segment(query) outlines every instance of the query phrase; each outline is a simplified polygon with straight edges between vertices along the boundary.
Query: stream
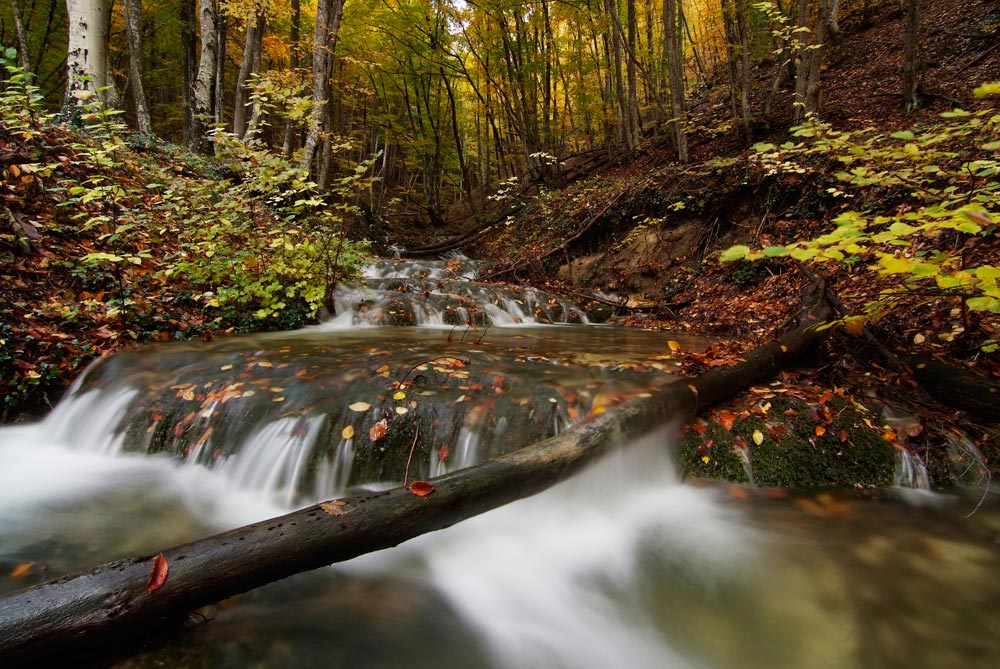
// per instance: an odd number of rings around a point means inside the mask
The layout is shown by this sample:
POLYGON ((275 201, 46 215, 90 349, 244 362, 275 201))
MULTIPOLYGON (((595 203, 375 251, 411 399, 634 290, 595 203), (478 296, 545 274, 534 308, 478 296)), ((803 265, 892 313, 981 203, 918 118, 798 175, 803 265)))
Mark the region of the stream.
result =
MULTIPOLYGON (((281 581, 208 608, 171 641, 113 665, 122 668, 596 668, 961 668, 1000 667, 1000 502, 980 489, 933 492, 904 487, 807 493, 681 481, 674 466, 677 425, 664 425, 548 491, 390 549, 281 581)), ((474 283, 474 267, 461 260, 444 263, 383 263, 369 267, 367 285, 341 288, 336 317, 302 331, 158 345, 97 360, 45 420, 0 428, 0 593, 124 557, 155 551, 360 489, 381 488, 446 473, 532 443, 671 380, 668 339, 693 349, 705 345, 699 339, 587 324, 582 310, 556 296, 533 290, 503 290, 474 283)))

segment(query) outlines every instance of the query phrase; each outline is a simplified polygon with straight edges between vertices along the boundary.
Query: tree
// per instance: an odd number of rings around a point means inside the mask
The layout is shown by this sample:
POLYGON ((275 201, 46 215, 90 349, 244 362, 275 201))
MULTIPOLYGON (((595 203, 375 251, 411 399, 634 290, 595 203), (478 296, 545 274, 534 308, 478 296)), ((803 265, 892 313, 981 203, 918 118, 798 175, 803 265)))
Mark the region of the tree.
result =
POLYGON ((201 49, 198 68, 193 89, 191 147, 205 153, 210 151, 212 146, 208 133, 209 128, 214 121, 216 112, 215 83, 219 57, 219 42, 217 38, 217 12, 213 0, 198 0, 198 14, 201 49))
POLYGON ((108 5, 102 0, 67 0, 68 34, 66 105, 71 105, 95 96, 105 106, 115 106, 118 100, 109 66, 108 30, 109 22, 108 5))
POLYGON ((671 131, 679 163, 687 163, 689 158, 685 125, 685 95, 681 46, 680 24, 678 20, 677 11, 681 0, 663 0, 663 13, 664 35, 671 108, 671 131))
POLYGON ((905 4, 905 18, 906 24, 904 44, 903 85, 903 102, 904 108, 908 113, 916 110, 919 105, 918 93, 917 58, 920 18, 920 5, 919 0, 903 0, 905 4))
POLYGON ((324 133, 329 129, 331 86, 331 79, 333 68, 333 58, 342 20, 345 0, 318 0, 312 54, 312 62, 313 106, 307 135, 300 164, 302 168, 321 176, 318 180, 322 187, 324 180, 323 175, 327 169, 325 161, 318 171, 315 163, 318 149, 323 145, 329 146, 329 142, 324 133))
POLYGON ((129 86, 136 116, 136 125, 139 132, 146 135, 152 135, 152 124, 146 100, 143 78, 143 16, 141 0, 124 0, 123 6, 129 51, 129 86))

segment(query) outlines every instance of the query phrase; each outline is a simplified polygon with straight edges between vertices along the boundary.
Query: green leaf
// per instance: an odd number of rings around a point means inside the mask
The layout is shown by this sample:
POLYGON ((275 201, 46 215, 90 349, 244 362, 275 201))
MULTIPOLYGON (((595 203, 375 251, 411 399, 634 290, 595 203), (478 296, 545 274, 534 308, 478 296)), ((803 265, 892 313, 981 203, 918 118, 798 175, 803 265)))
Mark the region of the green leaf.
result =
POLYGON ((974 297, 966 300, 966 303, 969 308, 975 311, 989 311, 993 313, 1000 313, 1000 300, 992 297, 974 297))
POLYGON ((750 248, 744 245, 735 245, 723 251, 720 257, 720 262, 730 262, 743 259, 750 253, 750 248))
POLYGON ((995 82, 990 82, 973 89, 973 94, 978 98, 983 98, 992 95, 1000 95, 1000 81, 995 82))
POLYGON ((890 135, 892 138, 904 140, 912 140, 916 138, 913 132, 908 130, 894 132, 890 135))
POLYGON ((895 274, 911 272, 914 265, 912 260, 905 258, 897 258, 890 255, 884 254, 879 258, 878 263, 881 267, 883 273, 895 274))
POLYGON ((754 151, 760 153, 765 153, 774 151, 776 147, 770 143, 757 142, 750 148, 754 151))
POLYGON ((779 246, 768 246, 763 249, 763 253, 765 257, 776 257, 788 255, 789 251, 788 247, 777 245, 779 246))

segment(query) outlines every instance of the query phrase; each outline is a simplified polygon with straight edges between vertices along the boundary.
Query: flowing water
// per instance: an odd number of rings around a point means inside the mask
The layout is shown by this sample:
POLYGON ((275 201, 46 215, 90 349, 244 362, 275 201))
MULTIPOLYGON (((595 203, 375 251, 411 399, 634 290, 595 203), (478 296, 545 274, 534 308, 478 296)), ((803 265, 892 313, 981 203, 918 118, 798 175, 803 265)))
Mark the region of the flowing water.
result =
MULTIPOLYGON (((674 426, 664 425, 551 490, 388 550, 272 584, 204 611, 212 622, 193 626, 170 643, 118 664, 122 667, 368 667, 767 668, 996 667, 1000 659, 1000 503, 978 490, 956 494, 836 491, 810 496, 679 481, 673 465, 674 426)), ((202 345, 177 344, 116 356, 98 363, 44 422, 0 429, 0 590, 10 590, 128 555, 147 553, 339 494, 356 486, 388 485, 465 466, 551 434, 597 410, 665 382, 669 364, 663 335, 580 325, 522 327, 528 309, 488 326, 403 328, 362 322, 374 299, 342 308, 339 322, 294 333, 238 337, 202 345), (384 418, 387 434, 373 441, 370 432, 384 418)))

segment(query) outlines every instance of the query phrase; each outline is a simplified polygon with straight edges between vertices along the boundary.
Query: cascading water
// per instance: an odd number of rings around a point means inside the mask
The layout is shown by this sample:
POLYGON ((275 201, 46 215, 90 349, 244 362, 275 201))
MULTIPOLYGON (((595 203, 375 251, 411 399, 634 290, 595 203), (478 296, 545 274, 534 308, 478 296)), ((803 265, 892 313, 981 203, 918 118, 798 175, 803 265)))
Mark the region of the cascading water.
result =
MULTIPOLYGON (((889 494, 826 493, 812 498, 720 485, 681 485, 673 469, 673 434, 666 425, 553 489, 387 551, 273 584, 205 613, 212 619, 170 643, 118 665, 130 669, 159 666, 420 668, 667 667, 863 669, 870 667, 992 667, 1000 663, 998 509, 993 500, 927 494, 916 508, 889 494)), ((124 556, 147 553, 338 494, 350 486, 398 484, 408 469, 410 479, 447 472, 553 433, 601 408, 664 382, 663 371, 649 368, 650 351, 664 350, 664 335, 580 326, 490 329, 369 327, 357 330, 317 327, 298 333, 234 338, 205 345, 178 344, 110 357, 96 365, 43 423, 0 429, 0 589, 9 590, 124 556), (375 440, 371 430, 384 419, 388 432, 375 440)))

